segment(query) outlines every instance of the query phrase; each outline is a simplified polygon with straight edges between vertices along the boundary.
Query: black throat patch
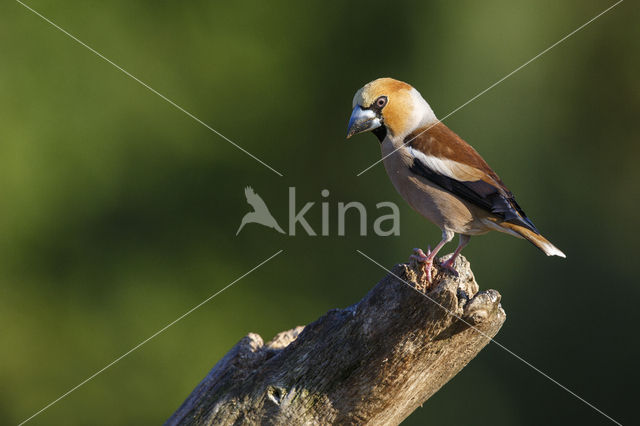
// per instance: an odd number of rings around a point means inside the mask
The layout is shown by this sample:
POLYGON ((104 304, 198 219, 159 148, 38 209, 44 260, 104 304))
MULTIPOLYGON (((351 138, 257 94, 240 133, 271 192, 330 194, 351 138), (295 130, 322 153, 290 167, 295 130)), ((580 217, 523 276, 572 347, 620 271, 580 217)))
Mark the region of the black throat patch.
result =
POLYGON ((383 125, 373 130, 372 132, 378 139, 381 144, 386 137, 387 135, 387 129, 385 125, 383 125))

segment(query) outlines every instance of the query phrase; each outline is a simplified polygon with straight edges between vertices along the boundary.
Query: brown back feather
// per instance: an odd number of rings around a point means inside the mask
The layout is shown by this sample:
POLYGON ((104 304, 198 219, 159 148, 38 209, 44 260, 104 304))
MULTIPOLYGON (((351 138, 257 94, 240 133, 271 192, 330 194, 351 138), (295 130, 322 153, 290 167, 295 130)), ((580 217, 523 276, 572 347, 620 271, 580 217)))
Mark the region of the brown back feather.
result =
POLYGON ((485 176, 482 180, 493 185, 498 187, 507 194, 511 194, 499 177, 490 167, 477 151, 443 123, 440 122, 430 127, 425 127, 417 129, 405 138, 405 142, 411 140, 410 146, 419 150, 426 154, 439 158, 449 159, 475 168, 482 172, 485 176))
POLYGON ((472 168, 478 171, 477 176, 478 181, 463 181, 446 183, 444 178, 432 176, 432 179, 442 180, 439 184, 455 194, 494 213, 501 214, 505 220, 519 222, 534 232, 538 232, 534 225, 516 201, 512 193, 474 148, 467 144, 464 140, 442 123, 438 123, 430 127, 425 127, 415 130, 404 139, 411 147, 433 157, 451 160, 472 168), (447 188, 448 184, 452 188, 447 188))

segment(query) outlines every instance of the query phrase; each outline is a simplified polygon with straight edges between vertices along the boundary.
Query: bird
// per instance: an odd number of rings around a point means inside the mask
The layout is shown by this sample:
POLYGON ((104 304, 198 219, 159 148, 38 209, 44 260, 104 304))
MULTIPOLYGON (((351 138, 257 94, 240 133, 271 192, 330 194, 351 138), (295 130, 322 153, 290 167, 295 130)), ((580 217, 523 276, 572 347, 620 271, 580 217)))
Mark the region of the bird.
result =
POLYGON ((267 206, 260 196, 254 191, 252 187, 248 186, 245 189, 246 202, 253 207, 254 211, 245 214, 237 231, 236 236, 237 236, 245 225, 249 223, 257 223, 274 229, 281 233, 285 233, 271 214, 267 206))
POLYGON ((426 254, 420 249, 415 249, 411 257, 423 264, 428 282, 433 281, 432 269, 434 260, 440 249, 458 234, 459 243, 453 255, 439 266, 445 270, 457 276, 453 264, 472 236, 485 234, 491 231, 497 231, 528 240, 547 255, 565 257, 564 253, 543 236, 516 201, 513 194, 477 151, 438 119, 430 106, 418 91, 409 84, 392 78, 379 78, 368 83, 356 92, 352 104, 352 111, 348 125, 347 139, 364 132, 372 132, 380 142, 384 167, 394 187, 412 208, 441 229, 442 239, 433 250, 428 249, 426 254))

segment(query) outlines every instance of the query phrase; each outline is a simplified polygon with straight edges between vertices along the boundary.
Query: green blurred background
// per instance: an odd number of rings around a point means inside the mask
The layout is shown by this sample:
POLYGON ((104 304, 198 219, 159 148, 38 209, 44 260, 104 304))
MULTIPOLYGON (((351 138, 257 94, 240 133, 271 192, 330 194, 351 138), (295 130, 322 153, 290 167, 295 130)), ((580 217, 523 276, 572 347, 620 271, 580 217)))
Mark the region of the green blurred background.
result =
MULTIPOLYGON (((355 174, 380 158, 378 143, 371 134, 344 141, 353 92, 375 77, 390 76, 412 83, 424 95, 440 118, 613 3, 605 0, 362 2, 67 1, 31 0, 27 3, 284 174, 276 175, 76 43, 14 1, 0 3, 0 423, 15 425, 280 249, 285 252, 34 419, 31 424, 157 424, 165 421, 218 359, 247 332, 258 332, 266 341, 279 331, 312 321, 330 309, 355 303, 384 275, 379 268, 354 252, 357 248, 389 267, 407 259, 412 247, 438 242, 440 231, 417 215, 398 197, 380 164, 358 178, 355 174), (248 225, 237 238, 235 232, 248 207, 242 189, 249 184, 263 197, 282 226, 286 226, 288 187, 295 185, 299 202, 316 201, 307 218, 316 230, 321 229, 320 190, 329 189, 332 221, 330 237, 285 236, 257 225, 248 225), (361 201, 370 209, 370 231, 378 202, 390 200, 401 206, 401 237, 358 236, 357 220, 347 222, 347 237, 338 237, 335 219, 338 201, 361 201)), ((638 234, 640 129, 640 7, 628 0, 447 120, 446 124, 475 146, 507 183, 538 227, 568 255, 568 259, 548 258, 527 243, 497 233, 475 239, 465 251, 481 287, 499 289, 509 318, 496 339, 622 423, 634 423, 638 393, 638 234)), ((471 425, 607 424, 606 419, 493 344, 488 346, 473 362, 407 420, 406 424, 471 425)))

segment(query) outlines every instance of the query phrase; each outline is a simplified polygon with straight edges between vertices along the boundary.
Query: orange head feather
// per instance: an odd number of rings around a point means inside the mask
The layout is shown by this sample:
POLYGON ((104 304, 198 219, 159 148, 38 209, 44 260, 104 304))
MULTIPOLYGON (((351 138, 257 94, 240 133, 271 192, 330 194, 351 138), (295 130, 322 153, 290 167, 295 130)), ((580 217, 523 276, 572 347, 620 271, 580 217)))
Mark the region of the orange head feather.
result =
POLYGON ((366 110, 373 110, 380 117, 381 122, 392 137, 403 137, 421 125, 437 121, 432 110, 416 89, 404 82, 390 78, 379 78, 367 84, 357 91, 353 99, 353 108, 359 107, 366 110))

